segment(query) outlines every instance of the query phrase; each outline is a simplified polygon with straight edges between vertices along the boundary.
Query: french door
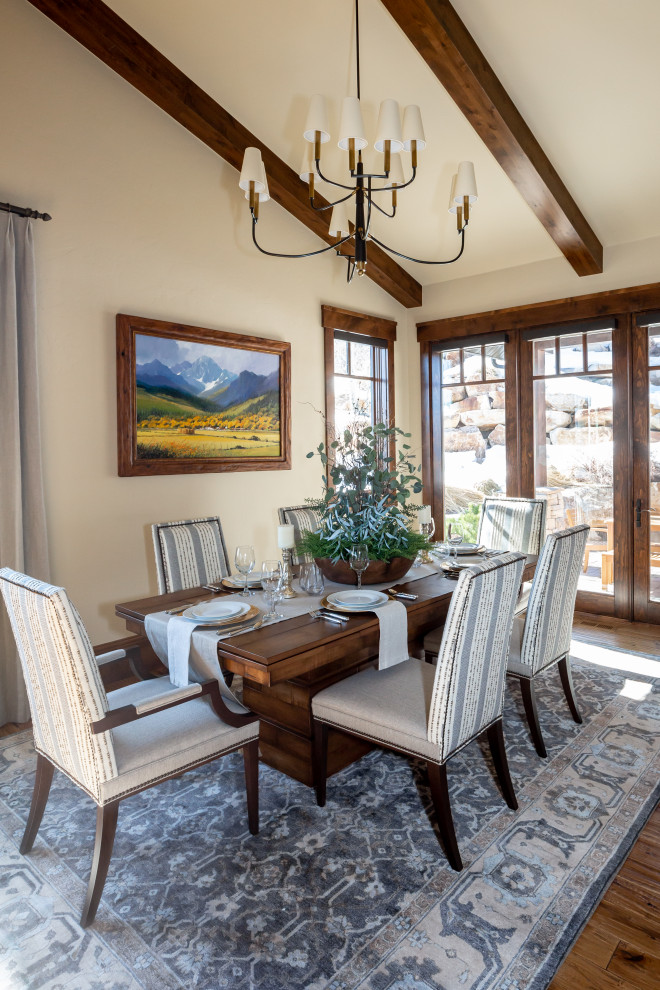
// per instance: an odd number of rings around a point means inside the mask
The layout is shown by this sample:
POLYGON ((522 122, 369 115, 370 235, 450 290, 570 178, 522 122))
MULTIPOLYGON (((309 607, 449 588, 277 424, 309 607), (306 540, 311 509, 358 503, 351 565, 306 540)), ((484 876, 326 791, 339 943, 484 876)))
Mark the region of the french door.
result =
POLYGON ((631 516, 633 531, 633 571, 634 577, 633 618, 646 621, 660 622, 660 312, 638 315, 632 330, 633 389, 633 496, 631 516))

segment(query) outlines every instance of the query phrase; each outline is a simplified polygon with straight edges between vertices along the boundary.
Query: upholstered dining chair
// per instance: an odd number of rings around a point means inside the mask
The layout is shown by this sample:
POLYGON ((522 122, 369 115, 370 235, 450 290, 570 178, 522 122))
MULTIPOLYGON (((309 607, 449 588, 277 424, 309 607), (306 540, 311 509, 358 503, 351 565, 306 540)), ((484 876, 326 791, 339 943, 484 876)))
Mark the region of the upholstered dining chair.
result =
MULTIPOLYGON (((513 550, 528 554, 539 555, 545 534, 547 502, 543 499, 485 497, 482 505, 476 542, 494 550, 513 550)), ((444 629, 440 627, 426 634, 423 645, 426 662, 433 663, 437 658, 444 629)), ((520 590, 516 605, 516 613, 521 614, 525 611, 531 588, 531 583, 526 581, 520 590)))
POLYGON ((513 626, 507 673, 520 681, 525 711, 535 749, 540 756, 545 758, 547 754, 540 726, 533 682, 552 666, 558 665, 562 686, 573 718, 576 723, 582 723, 574 693, 569 658, 571 634, 577 589, 589 527, 588 523, 577 526, 549 534, 546 539, 536 569, 525 615, 516 615, 513 626))
MULTIPOLYGON (((294 525, 294 537, 296 545, 300 540, 304 531, 316 531, 320 523, 320 517, 318 513, 307 505, 296 505, 298 506, 279 507, 278 512, 279 521, 281 525, 294 525)), ((291 562, 295 565, 312 560, 309 555, 300 555, 294 550, 291 562)))
POLYGON ((454 829, 447 782, 447 762, 478 736, 486 734, 504 798, 511 809, 518 807, 509 772, 502 730, 503 688, 515 603, 524 567, 525 555, 513 552, 464 569, 459 576, 446 619, 439 660, 435 668, 414 657, 384 670, 366 669, 318 693, 312 700, 315 755, 314 772, 317 801, 323 807, 326 797, 328 727, 368 740, 382 747, 425 760, 439 831, 451 867, 458 871, 463 867, 454 829))
POLYGON ((166 677, 131 684, 106 694, 87 633, 78 614, 63 588, 46 584, 5 567, 0 572, 0 584, 20 656, 29 699, 37 758, 36 777, 29 816, 19 852, 26 854, 32 849, 48 799, 54 768, 58 768, 97 803, 96 836, 91 874, 81 918, 82 928, 93 922, 101 897, 113 849, 119 802, 166 779, 242 748, 244 754, 249 832, 258 833, 258 723, 256 715, 239 716, 226 709, 215 680, 176 689, 166 677))
POLYGON ((160 594, 196 587, 217 582, 231 573, 220 519, 216 516, 153 524, 152 531, 160 594))

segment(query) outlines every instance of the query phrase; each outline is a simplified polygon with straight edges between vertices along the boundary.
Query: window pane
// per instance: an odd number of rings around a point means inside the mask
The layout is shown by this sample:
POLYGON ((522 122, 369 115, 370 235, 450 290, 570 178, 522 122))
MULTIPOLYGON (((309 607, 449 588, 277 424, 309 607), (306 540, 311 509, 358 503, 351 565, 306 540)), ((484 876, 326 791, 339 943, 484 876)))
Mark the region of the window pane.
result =
POLYGON ((614 546, 613 517, 613 392, 611 375, 606 375, 593 380, 585 376, 553 378, 536 382, 534 387, 535 459, 536 494, 547 499, 547 533, 553 532, 581 522, 588 522, 590 527, 584 561, 587 569, 580 574, 578 589, 608 594, 613 594, 613 550, 614 546))
POLYGON ((592 371, 608 370, 612 368, 612 334, 610 330, 604 332, 592 333, 586 334, 587 344, 587 370, 592 371))
POLYGON ((484 346, 485 358, 486 380, 499 379, 503 379, 504 375, 504 342, 494 344, 488 344, 484 346))
POLYGON ((583 334, 562 336, 559 340, 560 348, 560 373, 580 372, 584 370, 583 339, 583 334))
POLYGON ((442 367, 441 371, 443 383, 457 382, 460 381, 460 350, 455 350, 451 351, 442 351, 442 367))
POLYGON ((357 421, 373 422, 373 400, 372 383, 361 379, 341 378, 335 377, 335 426, 337 430, 344 430, 357 421))
POLYGON ((648 345, 649 357, 649 364, 652 366, 660 366, 660 325, 651 325, 648 329, 649 337, 648 345))
POLYGON ((556 375, 555 350, 555 339, 551 340, 538 340, 533 342, 534 356, 534 369, 533 373, 536 375, 556 375))
POLYGON ((350 343, 350 374, 360 376, 372 376, 372 355, 373 349, 371 345, 367 344, 350 343))
POLYGON ((504 493, 506 489, 506 469, 504 385, 467 384, 442 388, 443 469, 445 517, 445 535, 449 522, 471 543, 476 537, 481 503, 485 495, 504 493))
MULTIPOLYGON (((649 506, 651 511, 649 517, 649 537, 650 597, 651 601, 660 601, 660 371, 650 371, 649 376, 649 463, 650 467, 649 490, 649 506)), ((656 340, 660 345, 660 336, 656 336, 656 340)), ((660 365, 660 354, 656 360, 660 365)), ((652 343, 649 339, 649 350, 652 343)), ((654 328, 657 335, 658 328, 654 328)))
POLYGON ((473 381, 483 381, 482 359, 481 346, 474 346, 463 348, 464 374, 464 379, 466 382, 473 381))
POLYGON ((347 342, 339 340, 334 340, 334 369, 335 373, 346 374, 348 373, 348 346, 347 342))

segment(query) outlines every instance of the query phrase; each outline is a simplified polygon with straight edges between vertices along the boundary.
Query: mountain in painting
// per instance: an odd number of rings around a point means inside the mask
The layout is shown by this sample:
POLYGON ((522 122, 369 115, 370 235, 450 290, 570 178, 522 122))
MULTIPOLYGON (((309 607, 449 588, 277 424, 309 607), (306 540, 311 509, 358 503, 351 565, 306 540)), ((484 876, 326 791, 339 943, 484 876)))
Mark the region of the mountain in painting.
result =
POLYGON ((277 390, 279 383, 279 370, 267 376, 259 375, 249 371, 243 371, 227 386, 220 386, 208 392, 206 397, 215 402, 219 409, 225 409, 262 395, 270 391, 277 390))
POLYGON ((148 363, 136 366, 136 384, 151 387, 162 386, 178 390, 187 395, 194 395, 202 390, 198 387, 194 387, 179 375, 172 371, 157 358, 148 363))

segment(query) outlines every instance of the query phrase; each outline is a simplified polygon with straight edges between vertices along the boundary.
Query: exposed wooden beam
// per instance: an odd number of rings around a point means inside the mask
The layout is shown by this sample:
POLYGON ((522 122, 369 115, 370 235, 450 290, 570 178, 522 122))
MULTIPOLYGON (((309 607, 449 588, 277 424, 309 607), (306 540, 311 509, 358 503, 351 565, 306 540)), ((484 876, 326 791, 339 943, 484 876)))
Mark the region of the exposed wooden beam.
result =
POLYGON ((469 121, 575 270, 581 276, 600 273, 603 269, 603 249, 597 237, 542 148, 456 12, 448 0, 381 0, 469 121))
MULTIPOLYGON (((327 213, 315 213, 309 205, 306 186, 292 169, 205 92, 100 0, 27 0, 34 6, 235 168, 240 169, 245 147, 254 146, 260 148, 268 176, 271 197, 328 244, 332 242, 327 231, 327 213)), ((377 245, 370 244, 367 276, 407 308, 421 306, 422 286, 377 245)), ((319 206, 325 203, 318 197, 319 206)))

